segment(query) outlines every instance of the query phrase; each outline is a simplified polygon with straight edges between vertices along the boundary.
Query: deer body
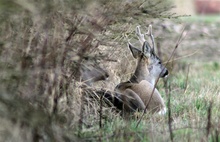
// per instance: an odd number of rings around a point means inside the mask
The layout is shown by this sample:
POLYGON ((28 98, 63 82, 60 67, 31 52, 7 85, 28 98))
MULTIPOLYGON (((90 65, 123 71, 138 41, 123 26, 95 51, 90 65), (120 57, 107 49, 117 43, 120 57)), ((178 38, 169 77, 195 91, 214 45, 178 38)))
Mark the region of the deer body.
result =
POLYGON ((155 89, 152 97, 151 100, 150 99, 150 97, 154 87, 151 83, 145 80, 143 80, 139 83, 133 83, 119 84, 118 89, 117 87, 116 91, 121 93, 121 99, 123 102, 125 106, 124 105, 125 112, 133 112, 137 110, 144 110, 146 106, 146 104, 149 100, 150 100, 147 110, 148 109, 151 112, 158 112, 161 114, 167 113, 166 112, 166 108, 163 99, 157 89, 155 89))
MULTIPOLYGON (((137 59, 137 66, 135 71, 133 75, 130 79, 129 81, 120 83, 116 86, 115 91, 121 94, 121 99, 123 103, 124 107, 124 112, 133 112, 139 110, 144 110, 149 100, 150 100, 149 104, 148 105, 147 110, 154 113, 154 112, 158 112, 160 114, 164 114, 166 113, 166 109, 164 101, 157 89, 155 88, 152 98, 151 97, 152 92, 156 81, 158 77, 164 77, 168 75, 168 70, 162 65, 160 60, 156 55, 154 52, 154 48, 151 47, 148 42, 144 39, 144 35, 140 33, 140 30, 138 26, 136 32, 139 38, 139 39, 143 45, 142 50, 138 50, 140 49, 133 47, 129 42, 129 47, 131 51, 133 56, 137 59)), ((154 47, 154 41, 152 38, 153 45, 154 47)), ((151 33, 150 28, 150 35, 151 33)))

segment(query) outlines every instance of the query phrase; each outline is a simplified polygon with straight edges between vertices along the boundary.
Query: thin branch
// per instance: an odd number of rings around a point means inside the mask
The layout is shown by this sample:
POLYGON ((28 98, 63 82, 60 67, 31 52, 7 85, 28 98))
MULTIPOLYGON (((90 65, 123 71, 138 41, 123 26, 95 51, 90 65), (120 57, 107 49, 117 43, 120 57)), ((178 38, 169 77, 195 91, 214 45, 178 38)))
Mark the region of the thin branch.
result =
POLYGON ((170 134, 170 138, 171 142, 173 142, 173 135, 172 124, 171 111, 171 106, 170 102, 171 98, 170 89, 171 91, 170 86, 170 85, 167 86, 168 90, 167 92, 168 100, 168 125, 170 134))
POLYGON ((194 55, 199 51, 201 50, 199 49, 197 50, 191 54, 186 55, 178 57, 179 58, 175 58, 169 61, 164 62, 163 64, 164 64, 178 60, 189 57, 194 55))
POLYGON ((215 138, 216 142, 219 142, 219 138, 218 134, 219 136, 219 132, 216 128, 215 133, 215 138))
POLYGON ((99 126, 101 130, 102 127, 102 114, 103 100, 103 95, 101 95, 100 100, 100 113, 99 117, 100 115, 99 120, 99 126))
POLYGON ((184 92, 185 94, 187 89, 188 83, 188 78, 189 74, 190 64, 188 64, 187 75, 184 88, 184 92))
POLYGON ((211 126, 211 114, 212 106, 212 102, 210 102, 210 104, 208 108, 207 120, 206 133, 207 141, 208 139, 208 135, 209 137, 211 126))
POLYGON ((84 108, 85 94, 84 90, 83 92, 81 88, 80 87, 80 93, 82 96, 81 97, 81 101, 80 114, 79 122, 79 126, 78 126, 80 131, 79 132, 81 131, 83 126, 82 127, 83 123, 83 120, 84 108))
MULTIPOLYGON (((167 64, 166 62, 165 66, 166 67, 168 63, 172 58, 176 50, 179 46, 182 41, 186 36, 186 34, 185 30, 186 26, 185 26, 182 31, 180 36, 179 37, 172 53, 170 56, 170 59, 169 57, 167 64)), ((159 80, 159 77, 158 77, 154 85, 152 92, 145 108, 140 118, 137 123, 136 128, 137 128, 143 118, 144 115, 148 107, 153 95, 157 84, 159 80)), ((164 70, 165 68, 161 71, 160 75, 164 70)))

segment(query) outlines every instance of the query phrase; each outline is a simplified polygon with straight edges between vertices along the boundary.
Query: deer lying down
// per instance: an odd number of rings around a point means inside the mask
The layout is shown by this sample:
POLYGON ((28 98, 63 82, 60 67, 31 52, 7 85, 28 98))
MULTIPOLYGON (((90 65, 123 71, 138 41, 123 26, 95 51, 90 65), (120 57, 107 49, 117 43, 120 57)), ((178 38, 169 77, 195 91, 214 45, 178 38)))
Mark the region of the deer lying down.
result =
MULTIPOLYGON (((146 104, 149 100, 154 86, 157 79, 157 78, 162 77, 162 78, 167 76, 168 75, 168 71, 161 63, 161 61, 157 56, 154 51, 154 40, 152 35, 151 26, 149 26, 149 30, 148 31, 151 36, 152 44, 152 48, 149 44, 145 39, 143 34, 141 34, 140 29, 141 28, 137 27, 136 33, 142 45, 141 49, 136 48, 129 43, 129 48, 131 51, 134 58, 137 59, 137 65, 134 73, 131 78, 127 82, 123 82, 119 84, 115 87, 115 92, 116 92, 113 97, 114 98, 111 98, 111 94, 107 93, 105 93, 105 98, 106 98, 112 102, 117 108, 121 110, 125 113, 132 113, 132 112, 144 110, 147 104, 146 104)), ((147 110, 154 113, 154 112, 158 112, 160 114, 165 114, 166 112, 166 107, 163 99, 157 89, 155 89, 154 93, 150 102, 148 106, 147 110)))
POLYGON ((80 69, 79 69, 75 72, 73 76, 74 76, 75 80, 83 82, 84 84, 88 86, 92 86, 93 83, 96 82, 103 80, 106 80, 109 76, 108 72, 102 68, 98 65, 92 64, 94 65, 82 65, 81 64, 80 69))
MULTIPOLYGON (((116 86, 115 90, 116 92, 120 92, 122 94, 121 98, 124 104, 125 110, 123 111, 128 112, 132 112, 136 110, 144 110, 146 104, 149 100, 152 92, 155 80, 160 75, 160 77, 164 77, 169 74, 168 73, 167 69, 164 68, 160 63, 160 62, 159 58, 156 58, 155 54, 152 54, 151 48, 146 44, 147 42, 146 41, 142 48, 143 52, 139 51, 139 56, 137 56, 138 62, 136 69, 134 74, 128 82, 123 82, 116 86), (158 76, 151 76, 152 74, 155 75, 157 74, 158 76), (149 70, 149 66, 153 67, 149 70), (156 68, 156 66, 160 66, 160 68, 156 68)), ((161 114, 165 114, 166 112, 166 108, 163 100, 159 92, 155 89, 154 93, 150 102, 147 109, 150 111, 154 112, 158 112, 161 114)), ((134 48, 130 46, 131 52, 134 48)))

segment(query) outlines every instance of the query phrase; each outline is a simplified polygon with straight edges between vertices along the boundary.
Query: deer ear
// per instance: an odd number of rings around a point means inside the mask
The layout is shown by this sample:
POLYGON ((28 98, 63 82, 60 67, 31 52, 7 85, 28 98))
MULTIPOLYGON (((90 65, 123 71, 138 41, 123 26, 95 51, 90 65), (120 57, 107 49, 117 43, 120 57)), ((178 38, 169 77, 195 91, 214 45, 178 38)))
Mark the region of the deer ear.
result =
POLYGON ((139 55, 140 57, 141 51, 129 43, 128 44, 129 48, 132 53, 132 54, 135 59, 138 58, 139 55))
POLYGON ((153 50, 147 41, 145 41, 142 47, 142 51, 146 57, 150 57, 152 55, 153 51, 153 50))

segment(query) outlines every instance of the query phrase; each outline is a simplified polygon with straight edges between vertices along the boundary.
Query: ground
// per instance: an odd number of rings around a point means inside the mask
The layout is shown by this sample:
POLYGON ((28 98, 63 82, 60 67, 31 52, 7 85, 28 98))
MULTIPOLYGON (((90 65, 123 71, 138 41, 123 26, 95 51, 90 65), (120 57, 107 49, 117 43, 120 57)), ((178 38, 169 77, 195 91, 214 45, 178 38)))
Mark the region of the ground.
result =
POLYGON ((101 0, 88 3, 83 3, 79 1, 58 1, 37 3, 24 0, 15 2, 0 0, 1 6, 0 39, 0 121, 0 141, 105 141, 215 141, 219 141, 220 114, 219 110, 220 80, 220 65, 219 61, 220 49, 220 20, 219 15, 203 16, 176 16, 166 12, 168 7, 160 1, 155 2, 148 0, 143 3, 128 1, 121 3, 117 1, 110 3, 101 0), (128 41, 136 45, 135 29, 139 24, 143 31, 150 23, 153 27, 153 32, 157 47, 157 52, 165 65, 176 46, 182 32, 182 39, 167 66, 170 73, 168 78, 159 80, 157 88, 166 102, 168 113, 164 115, 146 113, 141 120, 142 112, 136 112, 131 119, 123 118, 115 108, 100 101, 99 96, 95 96, 93 91, 103 89, 112 91, 117 84, 128 79, 135 69, 136 61, 132 56, 127 46, 128 41), (99 82, 95 82, 87 93, 83 91, 82 86, 83 82, 75 76, 80 74, 79 69, 84 66, 89 68, 95 64, 103 68, 110 74, 108 80, 103 80, 99 82), (89 97, 83 98, 86 93, 89 97), (151 6, 154 10, 149 10, 151 6))

